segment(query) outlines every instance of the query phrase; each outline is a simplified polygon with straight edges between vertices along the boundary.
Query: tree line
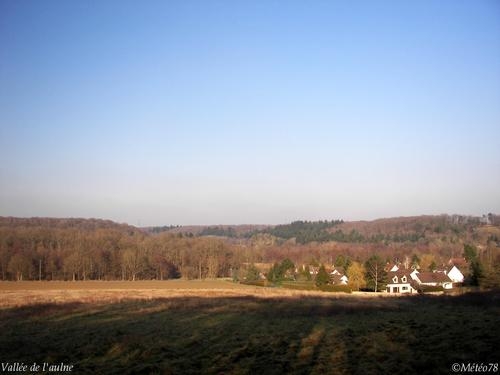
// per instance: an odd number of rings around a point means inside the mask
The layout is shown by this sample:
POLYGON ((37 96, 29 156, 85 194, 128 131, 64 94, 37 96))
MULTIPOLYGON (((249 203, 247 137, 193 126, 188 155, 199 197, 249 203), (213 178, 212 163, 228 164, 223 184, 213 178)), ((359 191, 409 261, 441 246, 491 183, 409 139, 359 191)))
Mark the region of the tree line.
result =
POLYGON ((0 275, 2 280, 122 280, 183 278, 212 278, 230 275, 230 269, 236 266, 239 261, 234 254, 222 240, 210 238, 191 238, 182 235, 162 234, 154 236, 135 231, 125 231, 114 228, 87 230, 72 228, 32 228, 28 227, 8 228, 0 228, 0 275))

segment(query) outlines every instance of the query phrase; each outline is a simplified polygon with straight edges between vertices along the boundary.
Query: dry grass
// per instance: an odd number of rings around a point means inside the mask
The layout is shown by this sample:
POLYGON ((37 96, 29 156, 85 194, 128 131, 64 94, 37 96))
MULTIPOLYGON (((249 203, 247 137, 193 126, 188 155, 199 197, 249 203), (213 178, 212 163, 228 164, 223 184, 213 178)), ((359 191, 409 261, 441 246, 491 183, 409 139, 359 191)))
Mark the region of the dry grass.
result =
POLYGON ((347 305, 352 301, 357 301, 361 299, 372 299, 389 298, 394 296, 388 294, 358 293, 351 295, 340 293, 327 293, 319 291, 306 291, 276 288, 266 288, 239 284, 224 280, 170 280, 168 281, 90 281, 68 282, 37 282, 33 281, 19 282, 0 282, 0 307, 16 307, 36 304, 59 303, 112 303, 130 300, 151 300, 161 298, 197 297, 205 298, 236 297, 279 298, 292 298, 305 297, 335 299, 343 299, 347 305))
POLYGON ((0 291, 15 290, 110 290, 114 289, 125 290, 139 290, 143 289, 160 290, 183 289, 247 289, 248 286, 228 281, 224 279, 188 280, 177 279, 171 280, 158 281, 154 280, 128 281, 77 281, 73 282, 69 281, 24 281, 18 282, 4 281, 0 282, 0 291))

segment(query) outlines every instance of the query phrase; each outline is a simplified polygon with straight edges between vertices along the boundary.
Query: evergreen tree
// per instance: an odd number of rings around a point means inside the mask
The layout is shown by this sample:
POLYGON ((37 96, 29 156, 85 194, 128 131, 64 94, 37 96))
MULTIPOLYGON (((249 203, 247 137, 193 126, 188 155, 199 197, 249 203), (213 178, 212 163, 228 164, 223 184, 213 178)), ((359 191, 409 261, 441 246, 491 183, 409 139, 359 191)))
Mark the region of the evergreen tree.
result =
POLYGON ((481 285, 481 281, 482 282, 485 275, 484 268, 477 254, 477 250, 475 246, 470 244, 464 244, 464 251, 463 255, 469 264, 470 270, 470 275, 467 281, 470 285, 477 286, 481 285))
POLYGON ((246 281, 252 282, 257 281, 260 279, 260 272, 254 264, 251 264, 248 269, 246 275, 246 281))
POLYGON ((267 280, 271 282, 275 283, 280 281, 282 277, 280 267, 278 263, 275 263, 270 269, 267 275, 267 280))
POLYGON ((282 276, 283 278, 288 271, 294 271, 295 267, 294 263, 288 258, 287 258, 283 260, 280 265, 280 272, 282 276))
POLYGON ((471 285, 477 286, 481 285, 485 275, 484 268, 482 264, 479 259, 474 259, 471 263, 470 267, 471 271, 470 280, 471 285))
POLYGON ((320 286, 328 284, 330 280, 330 278, 324 266, 325 265, 321 265, 316 276, 315 282, 316 286, 320 286))
POLYGON ((477 250, 475 246, 470 244, 464 244, 464 249, 463 256, 466 260, 467 262, 471 264, 477 257, 477 250))

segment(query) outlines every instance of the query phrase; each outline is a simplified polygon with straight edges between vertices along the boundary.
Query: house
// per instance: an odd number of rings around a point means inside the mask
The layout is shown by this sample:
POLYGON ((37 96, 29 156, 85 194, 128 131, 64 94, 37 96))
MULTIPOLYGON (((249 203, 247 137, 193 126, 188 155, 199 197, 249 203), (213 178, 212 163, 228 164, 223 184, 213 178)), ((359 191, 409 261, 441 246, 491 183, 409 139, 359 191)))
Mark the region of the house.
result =
POLYGON ((314 276, 318 274, 319 270, 320 267, 313 266, 309 266, 309 271, 312 276, 314 276))
POLYGON ((347 285, 348 283, 348 279, 346 275, 334 274, 332 275, 330 275, 330 283, 333 285, 347 285))
POLYGON ((483 214, 481 218, 479 220, 481 224, 486 225, 491 225, 492 223, 491 217, 494 216, 491 214, 485 215, 483 214))
POLYGON ((330 276, 330 280, 331 284, 336 285, 347 285, 348 281, 348 277, 345 275, 345 271, 343 267, 336 267, 334 266, 332 270, 329 272, 330 276))
POLYGON ((455 265, 448 270, 447 275, 454 283, 462 283, 464 280, 464 275, 455 265))
POLYGON ((386 290, 389 293, 417 293, 415 281, 412 276, 415 271, 410 272, 410 270, 401 270, 397 269, 399 270, 388 272, 388 280, 386 290))
POLYGON ((345 271, 343 267, 335 267, 335 265, 331 271, 330 270, 330 275, 344 275, 345 273, 345 271))
POLYGON ((444 289, 452 289, 453 285, 452 280, 445 273, 439 272, 423 272, 419 273, 417 272, 415 276, 417 281, 419 285, 426 286, 440 286, 444 289))

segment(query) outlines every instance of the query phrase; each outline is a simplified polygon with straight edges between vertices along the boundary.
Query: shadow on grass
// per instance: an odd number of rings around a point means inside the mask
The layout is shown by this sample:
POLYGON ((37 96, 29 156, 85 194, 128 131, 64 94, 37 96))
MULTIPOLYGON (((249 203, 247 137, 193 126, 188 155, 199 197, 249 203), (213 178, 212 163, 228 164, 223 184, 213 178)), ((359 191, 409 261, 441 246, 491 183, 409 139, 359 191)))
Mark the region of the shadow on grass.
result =
POLYGON ((137 373, 168 374, 254 374, 287 374, 291 373, 362 374, 378 373, 433 374, 449 373, 454 362, 498 362, 500 301, 498 293, 481 293, 454 297, 416 296, 404 298, 322 298, 190 297, 166 298, 144 301, 136 300, 110 304, 85 304, 77 303, 36 305, 0 311, 0 351, 2 362, 74 364, 74 373, 117 374, 137 373))

